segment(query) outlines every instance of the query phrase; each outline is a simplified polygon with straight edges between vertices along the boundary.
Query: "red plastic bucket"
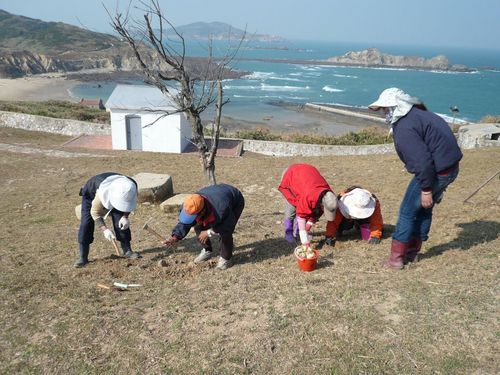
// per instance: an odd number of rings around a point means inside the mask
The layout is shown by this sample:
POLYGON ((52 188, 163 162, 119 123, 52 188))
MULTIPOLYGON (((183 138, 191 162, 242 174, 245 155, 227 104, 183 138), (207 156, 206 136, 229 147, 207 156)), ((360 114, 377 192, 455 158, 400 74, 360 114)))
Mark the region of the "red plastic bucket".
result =
POLYGON ((295 252, 295 255, 297 259, 298 265, 300 270, 304 272, 309 272, 315 270, 317 266, 317 260, 319 255, 319 251, 315 250, 313 250, 313 251, 315 255, 313 258, 308 258, 310 259, 299 257, 295 252))

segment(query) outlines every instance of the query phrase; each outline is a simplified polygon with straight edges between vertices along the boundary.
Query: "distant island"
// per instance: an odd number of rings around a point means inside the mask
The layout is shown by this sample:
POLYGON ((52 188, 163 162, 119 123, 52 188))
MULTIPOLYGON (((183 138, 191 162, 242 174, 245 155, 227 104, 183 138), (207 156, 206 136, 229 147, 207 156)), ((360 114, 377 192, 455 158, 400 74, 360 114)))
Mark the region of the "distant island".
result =
POLYGON ((467 72, 475 70, 462 65, 451 64, 445 55, 441 55, 428 59, 422 57, 410 56, 402 56, 386 54, 381 53, 377 48, 370 48, 362 51, 352 51, 340 56, 328 58, 327 62, 337 65, 370 67, 391 68, 401 68, 423 70, 433 70, 448 71, 467 72))

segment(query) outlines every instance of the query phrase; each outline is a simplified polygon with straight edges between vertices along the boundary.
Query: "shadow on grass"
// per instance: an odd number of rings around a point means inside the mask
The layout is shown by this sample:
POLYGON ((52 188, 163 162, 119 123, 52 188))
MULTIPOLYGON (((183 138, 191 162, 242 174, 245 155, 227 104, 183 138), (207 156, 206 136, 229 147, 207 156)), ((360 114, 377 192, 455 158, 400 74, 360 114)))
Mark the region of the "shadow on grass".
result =
POLYGON ((261 262, 270 259, 275 259, 293 254, 294 249, 297 245, 289 243, 282 238, 271 238, 263 240, 235 247, 233 258, 235 263, 243 264, 244 263, 252 263, 261 262))
POLYGON ((456 225, 462 229, 457 238, 450 242, 432 247, 420 256, 420 259, 430 258, 439 255, 448 250, 455 249, 468 250, 476 245, 487 242, 490 242, 497 239, 500 234, 500 222, 479 220, 468 223, 460 223, 456 225))
MULTIPOLYGON (((141 254, 157 254, 156 258, 162 258, 165 256, 177 253, 190 253, 196 255, 200 252, 203 247, 197 240, 196 236, 190 236, 180 241, 176 246, 168 248, 168 247, 159 246, 148 248, 138 251, 141 254)), ((218 251, 218 240, 212 240, 212 246, 214 247, 214 251, 218 251)))

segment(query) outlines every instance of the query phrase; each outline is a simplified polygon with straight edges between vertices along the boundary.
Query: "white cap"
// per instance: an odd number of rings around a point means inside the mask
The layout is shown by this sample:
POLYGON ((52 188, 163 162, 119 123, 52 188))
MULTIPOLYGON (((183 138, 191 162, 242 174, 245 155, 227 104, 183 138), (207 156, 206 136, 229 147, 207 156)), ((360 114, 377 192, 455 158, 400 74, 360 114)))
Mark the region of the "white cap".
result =
POLYGON ((322 202, 324 209, 324 215, 326 220, 329 221, 333 221, 335 218, 335 213, 337 206, 337 199, 334 193, 330 191, 328 191, 323 197, 322 202))
POLYGON ((348 218, 359 219, 364 219, 370 217, 373 213, 375 209, 376 203, 375 199, 372 194, 368 191, 360 188, 356 188, 342 196, 339 201, 339 208, 344 217, 348 218))

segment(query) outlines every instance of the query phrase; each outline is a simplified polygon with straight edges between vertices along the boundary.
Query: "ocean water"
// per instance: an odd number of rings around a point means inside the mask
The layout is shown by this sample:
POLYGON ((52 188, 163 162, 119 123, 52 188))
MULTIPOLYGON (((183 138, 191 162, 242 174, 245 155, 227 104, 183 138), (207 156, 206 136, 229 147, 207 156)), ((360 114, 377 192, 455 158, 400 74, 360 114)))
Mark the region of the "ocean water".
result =
MULTIPOLYGON (((500 51, 428 47, 390 46, 377 46, 383 53, 418 56, 429 58, 441 54, 446 55, 452 64, 461 64, 480 70, 464 73, 458 72, 422 71, 403 69, 386 69, 343 67, 309 64, 279 63, 251 60, 256 59, 305 60, 322 60, 351 51, 356 51, 371 47, 367 45, 318 42, 289 42, 275 44, 243 45, 237 56, 243 59, 234 61, 233 68, 251 73, 240 79, 225 80, 223 84, 224 94, 231 101, 223 107, 223 115, 250 121, 260 121, 271 118, 275 121, 292 121, 296 113, 272 104, 281 101, 299 104, 310 102, 333 104, 356 107, 365 107, 376 100, 381 91, 389 87, 399 87, 411 95, 419 97, 429 109, 451 119, 450 107, 455 106, 459 109, 455 120, 476 122, 486 115, 500 115, 500 51)), ((76 86, 71 93, 76 97, 99 97, 106 101, 116 84, 96 82, 76 86)), ((206 56, 206 42, 193 42, 188 44, 187 55, 206 56)), ((233 51, 225 43, 215 43, 215 53, 224 54, 233 51)), ((210 118, 211 112, 207 110, 206 119, 210 118)))

